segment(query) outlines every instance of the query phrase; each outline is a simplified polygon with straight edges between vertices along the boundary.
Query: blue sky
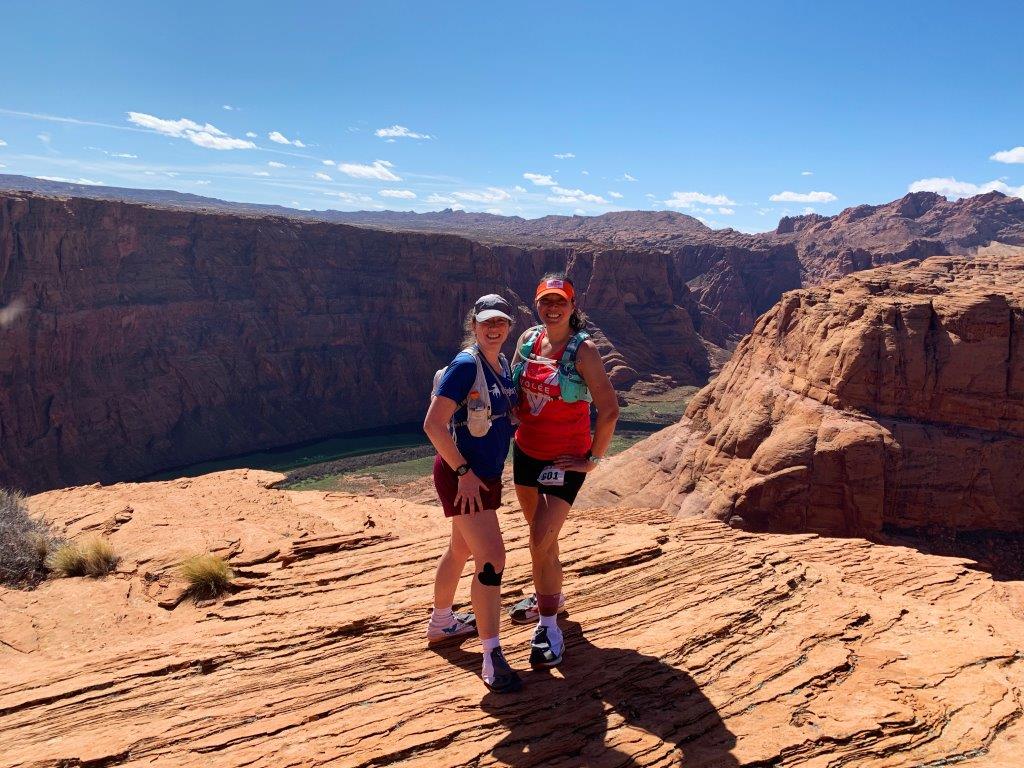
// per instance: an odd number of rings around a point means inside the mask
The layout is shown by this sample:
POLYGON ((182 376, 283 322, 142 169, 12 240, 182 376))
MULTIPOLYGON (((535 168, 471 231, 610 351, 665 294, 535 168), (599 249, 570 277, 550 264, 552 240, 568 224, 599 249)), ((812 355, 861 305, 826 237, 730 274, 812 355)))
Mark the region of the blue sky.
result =
POLYGON ((919 187, 957 196, 993 189, 1024 196, 1024 4, 1017 2, 889 2, 775 3, 368 3, 18 3, 4 7, 5 74, 0 105, 0 172, 133 187, 172 189, 228 199, 306 208, 428 210, 455 207, 529 216, 669 208, 700 217, 713 226, 759 231, 773 228, 781 215, 812 210, 829 215, 854 204, 886 202, 919 187))

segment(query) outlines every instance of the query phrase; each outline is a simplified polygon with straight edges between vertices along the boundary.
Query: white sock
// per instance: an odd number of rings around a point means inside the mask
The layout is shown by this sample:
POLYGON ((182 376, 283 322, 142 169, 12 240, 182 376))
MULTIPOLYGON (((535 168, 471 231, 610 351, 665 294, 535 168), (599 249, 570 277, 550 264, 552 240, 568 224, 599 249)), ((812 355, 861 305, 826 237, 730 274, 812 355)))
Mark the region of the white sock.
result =
POLYGON ((557 615, 546 616, 540 615, 538 626, 547 628, 547 635, 553 651, 559 651, 563 644, 563 637, 560 629, 557 624, 557 615))
POLYGON ((444 608, 433 607, 430 622, 434 627, 449 627, 454 621, 454 614, 451 606, 444 608))
POLYGON ((492 638, 482 639, 483 653, 483 665, 481 675, 484 680, 488 683, 494 683, 494 670, 491 658, 491 651, 500 647, 500 638, 496 636, 492 638))

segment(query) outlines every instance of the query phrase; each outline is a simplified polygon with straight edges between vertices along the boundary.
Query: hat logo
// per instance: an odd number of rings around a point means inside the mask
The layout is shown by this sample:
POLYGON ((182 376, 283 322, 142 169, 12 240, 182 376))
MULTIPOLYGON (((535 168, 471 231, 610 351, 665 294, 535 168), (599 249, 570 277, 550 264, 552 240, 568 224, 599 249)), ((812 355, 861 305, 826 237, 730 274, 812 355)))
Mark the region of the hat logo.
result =
POLYGON ((557 279, 552 279, 547 281, 547 288, 554 288, 563 289, 565 284, 563 280, 557 279))

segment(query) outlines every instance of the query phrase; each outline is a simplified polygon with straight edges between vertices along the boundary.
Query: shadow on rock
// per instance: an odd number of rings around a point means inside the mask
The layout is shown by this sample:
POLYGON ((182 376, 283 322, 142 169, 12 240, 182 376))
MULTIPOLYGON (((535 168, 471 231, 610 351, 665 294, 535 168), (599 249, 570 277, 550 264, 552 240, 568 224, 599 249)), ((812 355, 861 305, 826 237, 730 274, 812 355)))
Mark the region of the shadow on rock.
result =
MULTIPOLYGON (((727 729, 717 711, 688 674, 660 660, 631 649, 598 647, 587 640, 577 622, 561 622, 567 645, 566 659, 556 672, 525 670, 517 648, 506 648, 511 665, 523 674, 524 690, 512 695, 487 694, 482 701, 482 709, 502 723, 509 733, 492 749, 492 756, 504 764, 521 768, 529 766, 638 766, 662 759, 660 746, 629 728, 648 733, 677 750, 677 765, 689 768, 728 768, 740 765, 731 753, 736 737, 727 729)), ((477 675, 481 655, 452 647, 437 652, 454 664, 477 675)))

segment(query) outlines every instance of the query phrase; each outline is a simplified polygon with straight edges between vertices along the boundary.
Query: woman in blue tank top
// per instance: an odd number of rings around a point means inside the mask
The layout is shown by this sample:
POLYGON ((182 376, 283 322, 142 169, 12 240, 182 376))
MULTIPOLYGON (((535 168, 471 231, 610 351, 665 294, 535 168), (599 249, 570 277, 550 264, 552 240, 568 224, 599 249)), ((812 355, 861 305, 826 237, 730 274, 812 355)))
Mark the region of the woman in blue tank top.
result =
POLYGON ((457 355, 442 375, 424 421, 424 429, 437 451, 433 478, 446 517, 451 519, 451 540, 438 565, 435 579, 433 612, 427 631, 428 643, 434 644, 478 632, 483 646, 482 680, 490 690, 503 693, 520 689, 521 681, 502 655, 498 633, 500 610, 500 586, 505 563, 505 550, 496 511, 501 502, 501 475, 514 429, 512 422, 515 393, 507 363, 499 352, 510 334, 513 309, 502 297, 492 294, 479 298, 467 320, 467 342, 473 345, 457 355), (470 553, 474 559, 475 574, 470 592, 476 619, 451 612, 457 585, 470 553), (486 387, 486 398, 479 390, 486 387), (489 400, 489 413, 484 405, 489 400))

